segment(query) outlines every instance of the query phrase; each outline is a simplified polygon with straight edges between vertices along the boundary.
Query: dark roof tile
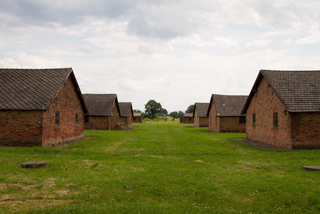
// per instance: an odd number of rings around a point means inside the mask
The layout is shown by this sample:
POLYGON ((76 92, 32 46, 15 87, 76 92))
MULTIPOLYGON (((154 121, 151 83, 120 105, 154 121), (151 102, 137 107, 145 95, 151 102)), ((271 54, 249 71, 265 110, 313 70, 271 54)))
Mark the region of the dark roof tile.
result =
POLYGON ((133 116, 132 103, 130 102, 119 102, 120 116, 123 117, 129 117, 131 113, 132 117, 133 116))
POLYGON ((320 70, 293 71, 267 70, 261 70, 259 73, 247 100, 243 109, 242 112, 246 112, 253 95, 255 94, 258 87, 263 77, 267 80, 268 83, 273 89, 285 107, 287 111, 292 112, 320 112, 320 70))
MULTIPOLYGON (((69 76, 71 76, 76 88, 79 87, 75 78, 72 68, 63 68, 41 69, 18 69, 14 68, 12 69, 8 69, 0 68, 0 109, 15 110, 43 110, 47 108, 51 103, 58 93, 69 76)), ((79 88, 78 88, 77 92, 85 110, 86 111, 81 92, 79 88)))
POLYGON ((93 116, 111 116, 111 111, 112 113, 114 103, 116 102, 116 105, 118 105, 117 96, 116 94, 83 94, 83 97, 88 110, 88 115, 93 116))
POLYGON ((197 111, 197 116, 200 117, 207 117, 208 107, 209 109, 209 103, 195 103, 195 106, 194 111, 197 111))
POLYGON ((248 97, 249 96, 237 95, 224 95, 212 94, 210 102, 210 108, 213 102, 217 111, 217 114, 220 116, 241 116, 241 111, 248 97))
POLYGON ((193 117, 193 113, 185 113, 184 112, 183 117, 191 117, 192 118, 193 117))
POLYGON ((287 108, 288 112, 320 112, 320 71, 285 71, 265 70, 261 70, 261 74, 266 78, 268 82, 278 95, 281 100, 287 108))

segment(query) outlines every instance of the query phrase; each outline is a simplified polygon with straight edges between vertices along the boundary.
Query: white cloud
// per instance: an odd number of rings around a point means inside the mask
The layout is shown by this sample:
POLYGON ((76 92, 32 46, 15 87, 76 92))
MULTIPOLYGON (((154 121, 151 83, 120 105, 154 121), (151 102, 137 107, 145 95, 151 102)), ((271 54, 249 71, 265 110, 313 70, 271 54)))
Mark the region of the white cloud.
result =
POLYGON ((145 45, 140 45, 138 48, 139 52, 143 53, 144 54, 151 54, 155 51, 151 50, 153 49, 145 45))
POLYGON ((68 27, 62 26, 58 23, 56 23, 52 25, 54 25, 56 29, 55 28, 55 32, 63 35, 72 36, 76 36, 80 37, 83 36, 84 33, 87 32, 87 26, 76 26, 68 27))
POLYGON ((233 0, 228 1, 222 0, 208 1, 204 0, 148 1, 115 0, 105 1, 60 1, 50 2, 37 0, 12 2, 2 0, 0 11, 0 49, 0 67, 73 67, 82 92, 99 93, 117 93, 120 101, 132 101, 135 108, 144 109, 144 104, 150 99, 161 101, 163 107, 170 111, 183 110, 196 101, 208 102, 212 93, 229 94, 244 94, 249 92, 260 69, 318 69, 319 59, 318 45, 320 41, 319 19, 320 1, 300 1, 286 0, 282 1, 250 0, 243 1, 233 0))
POLYGON ((314 24, 316 25, 311 26, 308 32, 308 36, 302 38, 297 40, 297 44, 313 44, 320 43, 320 25, 318 24, 314 24))
POLYGON ((283 43, 285 45, 289 45, 293 43, 293 39, 291 38, 286 39, 283 43))
POLYGON ((15 59, 9 58, 3 58, 5 59, 0 59, 0 67, 5 68, 20 68, 21 66, 17 63, 13 60, 15 59))
POLYGON ((237 47, 237 42, 232 40, 233 39, 226 38, 215 36, 213 37, 215 46, 217 46, 221 48, 233 48, 237 47))
POLYGON ((190 13, 189 8, 183 8, 186 10, 181 10, 181 5, 172 3, 171 4, 151 5, 147 7, 144 6, 137 9, 133 16, 128 24, 128 34, 134 34, 140 36, 146 37, 168 39, 186 36, 193 32, 197 27, 196 21, 187 14, 190 13))
POLYGON ((297 40, 297 44, 315 44, 320 43, 320 33, 316 34, 314 34, 297 40))
POLYGON ((147 89, 140 81, 140 83, 134 80, 126 78, 120 79, 117 84, 118 88, 130 91, 138 91, 147 90, 147 89))
POLYGON ((13 58, 8 58, 0 59, 1 66, 4 67, 8 67, 13 68, 11 67, 26 68, 52 68, 61 67, 61 61, 58 59, 46 57, 31 55, 21 52, 19 53, 14 54, 13 58))
POLYGON ((246 43, 245 47, 246 46, 248 48, 267 48, 270 44, 271 42, 272 44, 273 40, 257 40, 255 41, 254 41, 246 43))

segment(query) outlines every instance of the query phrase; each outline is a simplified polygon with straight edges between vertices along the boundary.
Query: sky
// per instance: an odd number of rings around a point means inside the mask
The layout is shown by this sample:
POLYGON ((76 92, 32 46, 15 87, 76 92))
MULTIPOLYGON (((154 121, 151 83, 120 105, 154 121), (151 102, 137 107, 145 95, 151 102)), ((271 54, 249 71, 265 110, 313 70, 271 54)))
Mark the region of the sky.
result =
POLYGON ((57 68, 72 67, 80 87, 82 93, 116 93, 120 102, 132 102, 134 109, 144 110, 144 105, 151 99, 161 103, 162 107, 170 111, 185 111, 189 105, 199 102, 209 102, 212 94, 239 95, 248 95, 260 69, 285 70, 320 70, 320 0, 314 0, 186 0, 53 0, 0 0, 0 68, 57 68))

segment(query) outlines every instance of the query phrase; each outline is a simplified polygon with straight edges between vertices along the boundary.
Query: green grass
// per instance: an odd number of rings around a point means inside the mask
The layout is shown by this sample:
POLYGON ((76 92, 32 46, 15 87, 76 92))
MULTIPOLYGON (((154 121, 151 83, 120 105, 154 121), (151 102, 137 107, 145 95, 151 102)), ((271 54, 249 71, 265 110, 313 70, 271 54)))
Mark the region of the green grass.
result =
POLYGON ((231 139, 245 138, 245 134, 227 133, 209 133, 206 128, 198 128, 173 122, 152 122, 145 124, 134 124, 132 132, 112 131, 85 131, 85 135, 95 138, 76 142, 68 146, 56 148, 34 147, 27 148, 15 147, 0 147, 0 213, 7 213, 194 213, 320 213, 320 197, 319 172, 309 172, 302 169, 303 165, 320 165, 320 150, 303 151, 272 151, 255 148, 231 139), (21 169, 19 164, 28 161, 47 161, 47 167, 40 169, 21 169))

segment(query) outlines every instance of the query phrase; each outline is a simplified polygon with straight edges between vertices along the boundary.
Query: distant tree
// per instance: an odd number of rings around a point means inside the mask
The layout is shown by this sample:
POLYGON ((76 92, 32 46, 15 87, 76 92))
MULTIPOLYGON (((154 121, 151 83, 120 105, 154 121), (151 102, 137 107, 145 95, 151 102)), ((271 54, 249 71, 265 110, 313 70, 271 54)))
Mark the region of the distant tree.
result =
POLYGON ((161 104, 157 102, 154 100, 149 100, 145 105, 145 113, 148 114, 150 119, 156 118, 155 117, 156 114, 161 112, 162 108, 161 104))
POLYGON ((181 111, 178 112, 176 111, 172 112, 171 112, 169 116, 170 116, 177 119, 183 116, 183 112, 181 111))
POLYGON ((167 115, 168 113, 169 112, 165 109, 162 109, 161 112, 162 115, 167 115))
POLYGON ((178 118, 182 117, 183 116, 183 112, 181 111, 179 111, 178 115, 179 113, 179 117, 178 118))
POLYGON ((179 118, 179 113, 176 111, 172 112, 171 111, 170 116, 174 118, 179 118))
POLYGON ((194 109, 194 104, 191 105, 187 108, 186 113, 193 113, 194 109))
POLYGON ((133 112, 136 113, 141 113, 141 110, 137 109, 134 109, 133 112))
POLYGON ((145 113, 142 113, 142 118, 144 119, 148 117, 149 116, 145 113))

